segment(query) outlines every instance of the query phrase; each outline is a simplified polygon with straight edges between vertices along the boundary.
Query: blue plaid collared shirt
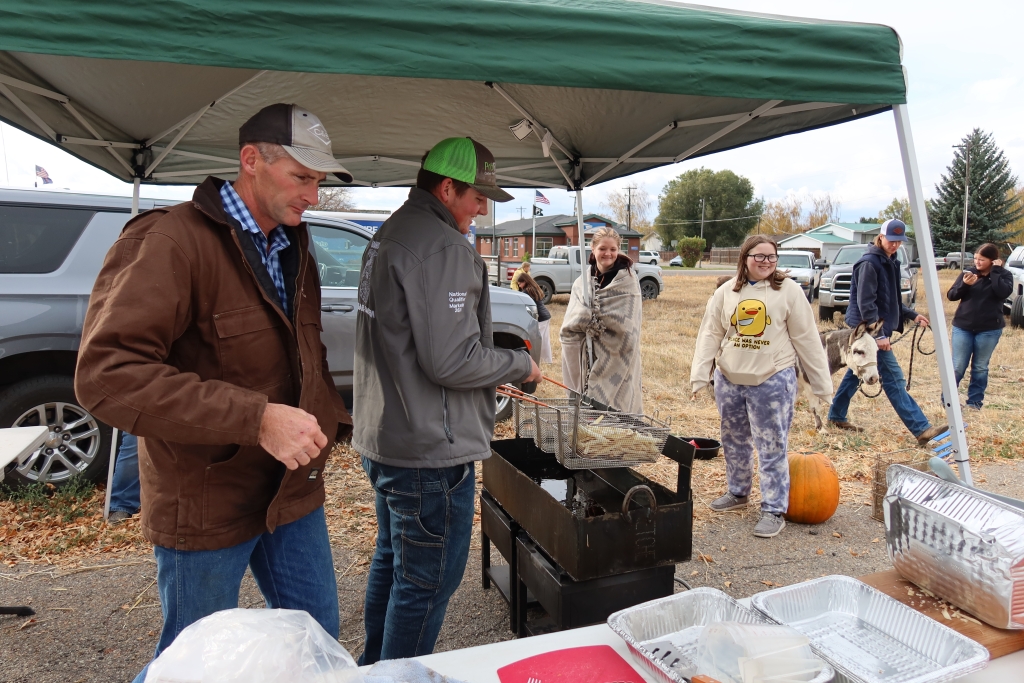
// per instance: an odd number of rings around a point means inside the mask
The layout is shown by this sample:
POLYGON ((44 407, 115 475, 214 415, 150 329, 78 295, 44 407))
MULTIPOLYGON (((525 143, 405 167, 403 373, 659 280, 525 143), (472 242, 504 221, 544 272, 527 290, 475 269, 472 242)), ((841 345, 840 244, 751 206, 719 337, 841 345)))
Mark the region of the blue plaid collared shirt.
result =
POLYGON ((286 315, 290 317, 290 308, 285 280, 280 261, 279 252, 291 245, 283 226, 279 225, 269 233, 269 250, 267 237, 263 232, 240 197, 229 182, 225 182, 220 189, 220 193, 225 211, 239 222, 245 230, 249 232, 265 267, 276 288, 280 304, 286 315))

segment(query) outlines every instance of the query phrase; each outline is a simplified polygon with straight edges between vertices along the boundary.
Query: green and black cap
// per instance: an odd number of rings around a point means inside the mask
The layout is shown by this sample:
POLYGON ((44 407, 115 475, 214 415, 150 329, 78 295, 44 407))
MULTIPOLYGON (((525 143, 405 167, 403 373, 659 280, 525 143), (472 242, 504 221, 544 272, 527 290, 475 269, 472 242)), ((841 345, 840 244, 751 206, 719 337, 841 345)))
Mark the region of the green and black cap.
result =
POLYGON ((423 162, 423 168, 428 171, 466 183, 487 197, 497 202, 511 201, 514 197, 500 188, 496 182, 496 169, 494 156, 487 148, 469 137, 457 137, 443 140, 434 146, 429 152, 423 162))

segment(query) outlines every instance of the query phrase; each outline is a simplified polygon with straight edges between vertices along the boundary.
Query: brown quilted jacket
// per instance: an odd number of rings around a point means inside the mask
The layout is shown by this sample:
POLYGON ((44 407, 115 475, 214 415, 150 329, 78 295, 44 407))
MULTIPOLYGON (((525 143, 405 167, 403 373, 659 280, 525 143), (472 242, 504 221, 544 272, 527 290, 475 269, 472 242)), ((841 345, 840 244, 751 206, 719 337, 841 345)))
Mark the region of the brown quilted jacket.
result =
POLYGON ((251 266, 254 250, 247 234, 224 212, 218 189, 223 181, 209 178, 196 189, 192 202, 149 211, 129 222, 107 256, 93 289, 86 318, 76 374, 76 393, 83 406, 111 425, 141 437, 139 459, 142 494, 142 525, 146 538, 157 545, 184 550, 209 550, 230 547, 310 513, 324 503, 323 470, 333 443, 351 432, 351 420, 331 380, 321 335, 319 281, 305 226, 287 230, 293 246, 286 275, 294 274, 292 320, 281 310, 267 273, 251 266), (267 401, 296 406, 315 416, 330 443, 309 465, 290 472, 257 444, 261 420, 267 401))

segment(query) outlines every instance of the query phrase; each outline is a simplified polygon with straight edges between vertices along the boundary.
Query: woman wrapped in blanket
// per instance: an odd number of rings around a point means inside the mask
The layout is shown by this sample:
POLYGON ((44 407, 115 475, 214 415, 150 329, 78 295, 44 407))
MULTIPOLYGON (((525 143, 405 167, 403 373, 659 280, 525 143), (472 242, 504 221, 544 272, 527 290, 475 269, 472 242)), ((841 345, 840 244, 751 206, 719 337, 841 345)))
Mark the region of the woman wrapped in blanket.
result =
POLYGON ((800 286, 777 269, 777 246, 767 237, 758 235, 749 237, 741 247, 736 276, 720 286, 709 301, 698 334, 690 380, 694 396, 709 383, 714 365, 714 395, 721 419, 721 433, 727 473, 728 492, 711 503, 712 510, 719 512, 746 507, 752 486, 752 465, 755 446, 760 460, 761 516, 753 531, 755 537, 774 538, 785 526, 784 516, 789 500, 788 438, 797 394, 797 361, 817 398, 829 403, 833 390, 829 366, 810 306, 800 286))
POLYGON ((642 414, 640 339, 642 316, 642 298, 638 280, 629 257, 619 253, 620 234, 610 228, 600 228, 593 236, 588 269, 574 282, 559 336, 562 346, 563 381, 571 390, 581 393, 623 412, 642 414))

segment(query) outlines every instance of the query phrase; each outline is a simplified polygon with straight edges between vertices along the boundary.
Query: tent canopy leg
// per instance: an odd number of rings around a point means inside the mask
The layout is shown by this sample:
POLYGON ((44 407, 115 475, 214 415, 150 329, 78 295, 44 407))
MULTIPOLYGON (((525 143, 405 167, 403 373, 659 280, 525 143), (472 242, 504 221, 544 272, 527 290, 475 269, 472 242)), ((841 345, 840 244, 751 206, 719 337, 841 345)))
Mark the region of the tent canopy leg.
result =
POLYGON ((953 446, 953 456, 960 469, 960 476, 968 485, 973 485, 969 460, 968 447, 952 362, 951 346, 942 304, 943 294, 940 289, 934 255, 934 250, 912 135, 907 106, 898 104, 893 106, 893 110, 914 226, 914 237, 918 248, 927 299, 929 318, 935 338, 935 347, 947 421, 953 446))

